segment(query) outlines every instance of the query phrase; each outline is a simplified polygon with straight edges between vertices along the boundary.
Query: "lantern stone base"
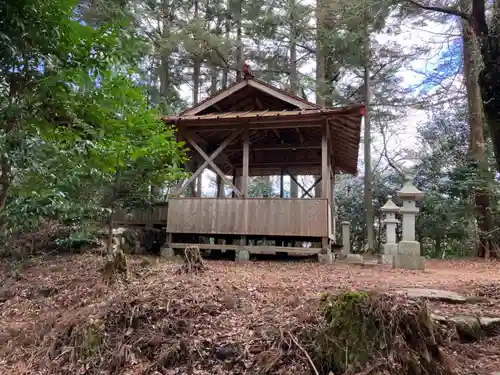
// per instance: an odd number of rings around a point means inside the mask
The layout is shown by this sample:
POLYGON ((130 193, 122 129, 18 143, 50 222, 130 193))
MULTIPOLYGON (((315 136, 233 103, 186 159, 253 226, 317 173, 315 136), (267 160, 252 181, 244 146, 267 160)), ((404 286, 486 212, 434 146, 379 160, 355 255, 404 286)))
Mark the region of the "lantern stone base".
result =
POLYGON ((397 254, 398 246, 397 244, 384 244, 383 247, 383 254, 381 254, 378 260, 379 265, 380 264, 384 264, 391 265, 393 264, 393 256, 397 254))
POLYGON ((364 259, 362 255, 358 254, 347 254, 345 258, 345 262, 347 263, 356 264, 364 264, 364 259))
POLYGON ((318 254, 318 262, 324 264, 329 264, 333 263, 333 255, 330 251, 330 253, 322 254, 318 254))
POLYGON ((238 262, 246 262, 250 260, 250 255, 249 251, 245 250, 237 250, 236 253, 236 259, 234 259, 238 262))
POLYGON ((402 268, 416 270, 421 270, 425 269, 425 258, 420 255, 420 243, 416 241, 402 241, 398 243, 397 253, 393 257, 393 268, 402 268))
POLYGON ((174 249, 173 249, 169 247, 163 247, 160 252, 160 254, 161 258, 166 259, 172 259, 176 256, 175 255, 174 249))

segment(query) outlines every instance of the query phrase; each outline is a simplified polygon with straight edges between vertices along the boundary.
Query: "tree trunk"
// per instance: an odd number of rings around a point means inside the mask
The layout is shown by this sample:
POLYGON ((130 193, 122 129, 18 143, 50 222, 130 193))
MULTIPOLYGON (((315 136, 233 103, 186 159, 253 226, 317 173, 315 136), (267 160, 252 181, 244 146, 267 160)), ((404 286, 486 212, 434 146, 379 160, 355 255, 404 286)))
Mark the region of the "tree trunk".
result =
POLYGON ((4 209, 8 195, 12 180, 12 172, 10 164, 8 159, 5 155, 0 158, 0 211, 4 209))
POLYGON ((435 258, 441 258, 443 257, 442 238, 443 237, 439 237, 435 238, 434 257, 435 258))
MULTIPOLYGON (((161 47, 160 54, 160 89, 161 107, 164 112, 167 108, 167 105, 169 96, 170 82, 170 51, 165 48, 166 47, 161 47)), ((170 22, 171 21, 170 6, 169 0, 162 0, 161 30, 161 36, 163 40, 168 40, 170 37, 170 31, 171 27, 170 22)))
POLYGON ((236 8, 233 13, 235 17, 236 21, 236 46, 237 44, 235 60, 237 65, 237 76, 236 80, 239 81, 243 79, 243 74, 242 72, 244 60, 244 51, 242 37, 242 16, 243 18, 242 11, 242 0, 235 3, 236 8))
MULTIPOLYGON (((476 256, 489 258, 492 250, 491 236, 490 235, 493 226, 490 205, 490 199, 489 182, 493 179, 489 174, 485 153, 484 125, 484 119, 483 106, 479 84, 479 75, 481 67, 481 54, 476 36, 472 28, 468 22, 463 20, 462 22, 464 49, 463 50, 465 83, 467 91, 470 133, 469 138, 469 156, 472 162, 471 164, 476 170, 476 188, 474 192, 476 217, 479 229, 479 239, 476 251, 476 256)), ((466 0, 462 0, 462 9, 466 12, 470 11, 470 2, 466 0)))
POLYGON ((364 32, 364 46, 363 50, 364 58, 364 96, 366 108, 364 118, 364 198, 365 214, 366 230, 368 249, 374 249, 375 245, 374 234, 374 213, 372 200, 372 181, 371 158, 371 141, 370 110, 370 74, 369 70, 370 66, 370 36, 368 26, 367 14, 365 17, 364 32))
MULTIPOLYGON (((231 27, 230 12, 228 11, 226 15, 226 19, 225 20, 224 25, 225 31, 224 29, 225 39, 229 40, 230 37, 231 27)), ((226 89, 228 87, 229 77, 229 67, 225 66, 222 72, 222 81, 221 83, 222 89, 226 89)), ((229 4, 228 7, 229 9, 229 4)))

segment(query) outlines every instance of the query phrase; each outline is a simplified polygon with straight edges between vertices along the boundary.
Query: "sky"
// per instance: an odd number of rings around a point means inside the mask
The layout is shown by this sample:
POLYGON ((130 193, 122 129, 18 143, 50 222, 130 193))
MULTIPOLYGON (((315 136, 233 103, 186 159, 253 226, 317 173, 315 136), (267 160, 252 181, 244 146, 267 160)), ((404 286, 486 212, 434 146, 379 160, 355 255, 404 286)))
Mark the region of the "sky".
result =
MULTIPOLYGON (((462 87, 462 81, 456 71, 460 69, 461 63, 461 42, 459 25, 452 21, 444 25, 425 18, 421 25, 400 24, 398 19, 390 19, 388 23, 389 28, 393 22, 401 29, 397 36, 382 33, 371 36, 380 44, 396 43, 403 46, 403 51, 411 51, 418 47, 426 46, 430 49, 428 53, 416 57, 397 73, 402 80, 401 87, 409 90, 414 97, 421 98, 434 93, 445 85, 448 93, 458 90, 462 87)), ((389 155, 402 167, 409 167, 415 161, 400 154, 401 148, 417 150, 419 145, 418 134, 418 126, 427 120, 430 113, 429 110, 413 108, 408 110, 407 116, 394 123, 387 124, 388 130, 388 147, 389 155)), ((209 196, 215 194, 212 182, 215 176, 211 171, 205 171, 202 178, 203 193, 209 196)), ((382 146, 381 138, 374 135, 372 139, 372 159, 374 163, 378 160, 382 146)), ((301 69, 301 73, 314 75, 315 64, 312 60, 310 64, 305 64, 301 69)), ((189 103, 192 99, 191 89, 187 86, 182 88, 181 94, 189 103)), ((361 142, 359 157, 361 165, 358 175, 362 175, 363 146, 361 142)), ((285 185, 289 185, 289 179, 285 177, 285 185)))

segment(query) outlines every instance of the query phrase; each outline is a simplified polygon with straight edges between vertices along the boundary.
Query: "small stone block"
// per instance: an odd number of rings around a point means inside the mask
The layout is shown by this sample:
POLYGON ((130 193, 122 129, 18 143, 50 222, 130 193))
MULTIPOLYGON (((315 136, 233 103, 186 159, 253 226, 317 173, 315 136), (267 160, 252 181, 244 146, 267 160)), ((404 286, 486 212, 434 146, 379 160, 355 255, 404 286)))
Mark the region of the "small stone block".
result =
POLYGON ((392 268, 399 268, 415 270, 425 270, 425 258, 419 255, 418 256, 402 254, 397 254, 393 257, 392 268))
POLYGON ((245 250, 237 250, 236 253, 236 261, 239 262, 245 262, 250 260, 250 255, 249 251, 245 250))
POLYGON ((398 244, 383 244, 383 254, 386 255, 394 255, 398 253, 398 244))
POLYGON ((333 262, 333 255, 330 253, 326 253, 328 254, 318 254, 318 259, 319 263, 326 264, 332 264, 333 262))
POLYGON ((168 259, 172 259, 176 256, 175 255, 174 249, 166 247, 164 247, 163 249, 162 247, 160 254, 161 258, 168 259))
POLYGON ((362 255, 358 254, 347 254, 345 258, 345 260, 347 263, 356 264, 364 264, 364 259, 362 255))
POLYGON ((420 256, 420 243, 417 241, 400 241, 398 244, 397 250, 397 254, 407 255, 420 256))
POLYGON ((390 254, 381 254, 378 260, 378 264, 392 265, 393 263, 393 261, 394 255, 390 254))

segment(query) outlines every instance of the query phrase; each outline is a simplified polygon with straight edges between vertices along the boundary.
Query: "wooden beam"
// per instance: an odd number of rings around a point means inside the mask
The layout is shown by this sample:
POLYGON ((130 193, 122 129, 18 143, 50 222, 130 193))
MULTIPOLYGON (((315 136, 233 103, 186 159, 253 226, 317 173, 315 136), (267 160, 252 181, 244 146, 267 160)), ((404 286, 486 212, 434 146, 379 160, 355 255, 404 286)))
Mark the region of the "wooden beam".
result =
MULTIPOLYGON (((190 139, 188 135, 188 139, 191 144, 205 160, 205 162, 209 164, 212 168, 216 174, 218 174, 229 187, 232 188, 236 195, 240 196, 242 195, 239 189, 234 186, 226 177, 222 171, 220 169, 200 147, 191 139, 190 139)), ((229 138, 233 137, 234 133, 229 137, 229 138)), ((239 131, 238 134, 236 135, 239 135, 239 131)))
POLYGON ((326 122, 322 129, 321 148, 321 167, 322 173, 321 172, 322 183, 322 188, 321 195, 324 199, 328 197, 328 183, 329 179, 328 166, 328 140, 327 136, 328 132, 328 127, 326 122))
POLYGON ((243 131, 243 161, 242 184, 242 193, 243 197, 247 197, 248 195, 248 191, 249 169, 249 130, 246 126, 243 131))
MULTIPOLYGON (((273 254, 277 252, 285 252, 290 254, 311 255, 317 254, 321 252, 321 248, 288 247, 272 246, 244 246, 245 250, 246 250, 253 254, 273 254)), ((180 243, 171 243, 170 248, 183 249, 187 246, 197 246, 201 250, 240 250, 244 247, 241 245, 232 245, 210 244, 181 243, 180 243)))
POLYGON ((180 113, 179 116, 188 116, 195 115, 210 107, 224 99, 230 96, 243 88, 248 85, 248 81, 244 80, 232 86, 226 90, 221 92, 217 95, 216 95, 211 98, 180 113))
MULTIPOLYGON (((281 151, 292 150, 315 149, 321 149, 321 145, 315 142, 307 142, 309 143, 299 144, 301 143, 289 144, 284 143, 282 144, 270 144, 262 143, 258 144, 252 143, 252 151, 281 151)), ((226 149, 226 151, 240 151, 240 149, 235 146, 231 146, 226 149)))
POLYGON ((201 149, 190 135, 187 135, 187 139, 196 150, 205 160, 204 162, 192 176, 188 179, 186 183, 181 186, 174 194, 174 196, 180 195, 187 187, 192 182, 200 175, 205 168, 209 165, 214 169, 229 186, 232 186, 233 190, 239 195, 239 191, 229 182, 220 170, 213 161, 230 143, 240 135, 241 131, 231 134, 217 149, 210 157, 201 149))
POLYGON ((248 84, 253 87, 265 93, 297 107, 301 109, 318 109, 318 106, 295 98, 292 96, 267 86, 255 80, 248 80, 248 84))
POLYGON ((310 192, 313 190, 322 179, 320 176, 319 178, 315 179, 315 181, 313 185, 306 190, 304 188, 304 191, 301 197, 299 198, 304 198, 306 194, 310 196, 312 199, 312 196, 310 192))
POLYGON ((302 198, 307 194, 308 195, 312 198, 312 196, 309 192, 311 188, 310 189, 306 189, 303 185, 299 183, 297 179, 296 179, 294 175, 290 174, 289 173, 290 177, 292 183, 293 182, 304 191, 302 198))
MULTIPOLYGON (((190 132, 190 134, 191 138, 195 140, 198 144, 203 146, 206 148, 207 144, 208 145, 206 140, 194 132, 190 132)), ((219 154, 218 156, 221 162, 230 167, 232 167, 232 165, 228 157, 224 153, 224 151, 219 154)), ((184 131, 183 129, 179 129, 179 132, 181 136, 184 131)), ((217 156, 214 160, 214 161, 217 160, 217 156)), ((180 137, 179 140, 183 140, 180 137)), ((230 142, 228 146, 232 143, 230 142)))

